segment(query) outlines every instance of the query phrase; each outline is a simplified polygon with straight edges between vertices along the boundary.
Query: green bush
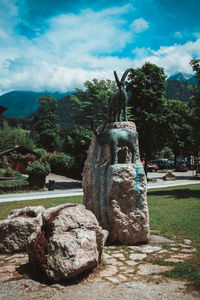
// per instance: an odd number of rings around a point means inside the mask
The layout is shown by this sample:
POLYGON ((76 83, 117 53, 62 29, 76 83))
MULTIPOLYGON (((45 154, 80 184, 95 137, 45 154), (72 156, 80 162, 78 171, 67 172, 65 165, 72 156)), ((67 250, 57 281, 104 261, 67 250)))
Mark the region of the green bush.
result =
POLYGON ((18 180, 23 180, 24 178, 24 176, 19 172, 13 172, 12 175, 12 177, 15 177, 17 181, 18 180))
POLYGON ((47 176, 50 172, 50 166, 48 162, 44 162, 42 163, 38 161, 34 161, 36 162, 31 163, 31 165, 27 167, 26 172, 27 170, 28 175, 43 176, 47 176))
POLYGON ((21 190, 25 190, 29 188, 29 183, 27 179, 25 178, 18 180, 12 180, 14 181, 9 180, 4 181, 0 181, 0 190, 1 194, 3 192, 13 192, 21 190))
POLYGON ((49 157, 49 161, 51 168, 52 172, 60 175, 64 175, 66 176, 70 171, 74 162, 72 157, 63 153, 56 153, 58 154, 53 154, 49 157))

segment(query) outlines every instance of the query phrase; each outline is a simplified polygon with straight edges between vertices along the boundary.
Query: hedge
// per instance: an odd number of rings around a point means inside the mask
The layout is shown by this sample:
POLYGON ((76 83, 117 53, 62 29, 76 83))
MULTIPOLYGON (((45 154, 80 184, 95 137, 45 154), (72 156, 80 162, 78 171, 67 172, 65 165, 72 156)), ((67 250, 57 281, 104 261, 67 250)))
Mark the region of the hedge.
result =
POLYGON ((0 192, 12 192, 16 191, 29 189, 29 183, 27 179, 26 178, 24 179, 16 180, 10 181, 12 180, 4 181, 0 181, 0 192))

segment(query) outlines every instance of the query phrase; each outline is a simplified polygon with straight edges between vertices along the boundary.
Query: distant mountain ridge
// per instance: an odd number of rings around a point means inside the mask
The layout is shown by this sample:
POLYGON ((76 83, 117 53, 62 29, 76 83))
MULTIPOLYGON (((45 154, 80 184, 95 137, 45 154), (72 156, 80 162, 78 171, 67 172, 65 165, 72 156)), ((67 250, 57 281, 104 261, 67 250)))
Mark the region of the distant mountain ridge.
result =
POLYGON ((52 95, 57 100, 62 98, 71 93, 62 93, 56 92, 52 93, 47 91, 42 92, 24 91, 11 91, 0 96, 0 103, 3 107, 7 107, 9 109, 2 115, 12 117, 25 117, 36 111, 38 108, 38 101, 39 97, 48 94, 52 95))
MULTIPOLYGON (((42 92, 24 91, 11 91, 0 96, 0 105, 4 107, 8 107, 7 111, 3 113, 3 116, 18 118, 23 118, 28 117, 29 121, 33 115, 37 113, 38 107, 38 101, 39 97, 48 94, 52 95, 58 102, 57 113, 59 117, 59 121, 62 128, 68 128, 74 126, 73 113, 71 107, 71 100, 69 95, 74 92, 61 93, 57 92, 52 93, 47 91, 42 92)), ((169 99, 174 99, 182 101, 188 104, 189 99, 192 94, 191 92, 190 85, 197 85, 197 81, 195 79, 195 75, 184 73, 179 72, 179 73, 174 74, 167 79, 166 98, 169 99)))
POLYGON ((174 74, 167 79, 166 98, 167 99, 172 99, 179 100, 185 103, 189 103, 189 99, 192 95, 192 93, 190 87, 192 85, 196 86, 198 85, 196 79, 195 80, 195 75, 191 74, 178 72, 179 73, 174 74))
POLYGON ((198 85, 196 79, 195 80, 195 75, 193 74, 179 72, 177 73, 176 73, 170 76, 167 80, 168 81, 183 81, 196 86, 198 85))

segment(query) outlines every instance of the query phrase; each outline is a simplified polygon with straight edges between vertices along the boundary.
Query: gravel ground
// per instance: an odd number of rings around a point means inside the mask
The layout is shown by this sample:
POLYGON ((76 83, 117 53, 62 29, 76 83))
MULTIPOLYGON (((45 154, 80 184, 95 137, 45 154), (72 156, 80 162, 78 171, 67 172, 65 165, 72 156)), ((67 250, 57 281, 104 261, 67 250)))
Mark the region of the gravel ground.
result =
POLYGON ((106 246, 104 249, 103 263, 96 268, 89 276, 80 282, 72 283, 66 283, 50 285, 38 282, 37 277, 33 280, 28 275, 31 271, 28 264, 28 258, 26 253, 11 255, 0 255, 0 300, 11 300, 15 299, 26 300, 36 300, 40 299, 47 300, 99 300, 103 299, 110 300, 142 300, 140 299, 157 300, 193 300, 200 299, 200 293, 186 287, 190 283, 182 280, 173 280, 166 277, 163 273, 173 268, 172 266, 157 265, 154 260, 161 259, 174 262, 178 262, 183 261, 191 257, 196 250, 191 244, 191 240, 184 240, 183 244, 178 244, 162 236, 152 235, 148 245, 132 246, 106 246), (168 244, 167 250, 163 247, 168 244))

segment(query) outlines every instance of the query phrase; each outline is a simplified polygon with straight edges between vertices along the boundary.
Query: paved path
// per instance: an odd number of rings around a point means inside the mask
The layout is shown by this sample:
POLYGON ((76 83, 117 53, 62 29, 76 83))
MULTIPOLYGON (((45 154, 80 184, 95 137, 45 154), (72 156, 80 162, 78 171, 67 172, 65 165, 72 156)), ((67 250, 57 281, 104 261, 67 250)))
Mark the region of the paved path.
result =
MULTIPOLYGON (((4 202, 17 201, 21 201, 39 199, 53 198, 74 196, 83 195, 83 191, 81 187, 81 183, 80 181, 53 174, 50 174, 47 178, 47 182, 50 180, 55 180, 55 191, 32 192, 28 193, 4 194, 0 194, 0 203, 4 202)), ((177 177, 177 181, 165 181, 162 179, 165 173, 148 173, 148 178, 157 182, 152 183, 148 183, 147 187, 148 189, 167 188, 165 187, 181 186, 191 184, 200 184, 200 178, 198 179, 193 178, 192 170, 187 172, 180 172, 174 173, 177 177)))

